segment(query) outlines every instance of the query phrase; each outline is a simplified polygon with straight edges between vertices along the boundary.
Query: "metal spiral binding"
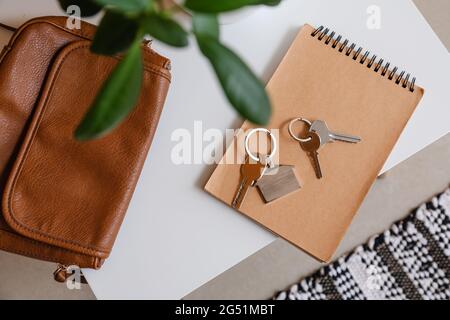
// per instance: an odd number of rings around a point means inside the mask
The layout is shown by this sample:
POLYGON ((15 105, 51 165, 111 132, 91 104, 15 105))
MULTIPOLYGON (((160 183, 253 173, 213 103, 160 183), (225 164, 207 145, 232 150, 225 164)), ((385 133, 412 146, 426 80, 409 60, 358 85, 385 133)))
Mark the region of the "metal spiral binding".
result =
POLYGON ((341 35, 339 35, 335 38, 336 33, 328 28, 321 26, 311 33, 311 37, 317 37, 318 41, 323 41, 325 38, 324 44, 331 45, 332 49, 336 49, 347 56, 351 57, 356 61, 359 59, 360 64, 364 65, 368 61, 366 66, 370 69, 374 66, 373 70, 377 73, 381 70, 381 76, 385 77, 387 74, 387 78, 395 82, 395 84, 400 85, 404 88, 409 88, 410 92, 415 92, 415 85, 416 79, 414 76, 410 82, 411 74, 402 71, 397 75, 398 67, 394 67, 391 71, 390 68, 391 62, 386 62, 381 58, 377 61, 377 55, 373 54, 369 60, 370 51, 367 51, 361 56, 363 50, 362 46, 355 50, 357 44, 351 43, 348 47, 349 40, 345 39, 342 43, 341 40, 343 39, 341 35))

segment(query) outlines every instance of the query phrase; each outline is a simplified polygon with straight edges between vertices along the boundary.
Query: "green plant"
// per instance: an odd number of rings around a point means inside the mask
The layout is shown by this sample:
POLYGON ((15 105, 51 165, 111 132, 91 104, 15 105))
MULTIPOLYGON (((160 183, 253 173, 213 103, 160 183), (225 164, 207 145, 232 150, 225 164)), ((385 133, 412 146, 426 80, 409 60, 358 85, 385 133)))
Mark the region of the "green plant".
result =
POLYGON ((117 66, 103 85, 94 102, 75 132, 75 137, 80 140, 87 140, 99 137, 109 132, 125 119, 138 100, 142 82, 142 60, 140 46, 144 36, 148 35, 173 47, 184 47, 188 45, 191 32, 194 36, 202 54, 209 60, 228 99, 240 115, 256 124, 263 125, 268 122, 271 114, 270 102, 263 85, 246 64, 231 50, 221 43, 218 17, 220 13, 240 9, 245 6, 264 5, 273 6, 278 4, 283 0, 185 0, 182 5, 172 0, 57 0, 65 11, 70 4, 80 6, 82 16, 92 16, 103 10, 104 14, 98 28, 91 47, 92 52, 103 55, 112 55, 124 52, 124 58, 117 66), (190 32, 186 31, 176 19, 180 12, 190 16, 192 27, 190 32))

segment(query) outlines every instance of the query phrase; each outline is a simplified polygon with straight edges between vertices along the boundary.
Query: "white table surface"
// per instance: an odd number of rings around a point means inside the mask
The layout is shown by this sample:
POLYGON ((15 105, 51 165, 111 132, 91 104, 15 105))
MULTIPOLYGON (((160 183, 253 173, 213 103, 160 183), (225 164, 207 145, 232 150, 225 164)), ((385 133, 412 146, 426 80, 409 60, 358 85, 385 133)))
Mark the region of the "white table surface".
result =
MULTIPOLYGON (((193 131, 194 121, 202 121, 203 129, 218 128, 222 130, 239 126, 241 121, 225 100, 209 66, 199 54, 194 44, 189 49, 173 49, 157 43, 155 47, 173 60, 173 83, 149 156, 112 254, 100 271, 84 270, 93 291, 99 299, 123 298, 178 299, 273 241, 276 237, 208 195, 201 189, 214 168, 207 165, 174 165, 171 161, 171 151, 176 142, 170 141, 173 130, 184 128, 193 131)), ((412 118, 384 167, 386 171, 449 132, 450 108, 446 105, 450 68, 449 54, 410 0, 309 0, 285 0, 278 8, 257 8, 236 22, 223 26, 222 35, 225 42, 237 50, 264 80, 268 80, 300 27, 305 23, 328 26, 364 47, 373 51, 417 76, 418 84, 426 88, 426 94, 419 108, 412 118), (375 4, 381 7, 381 30, 370 30, 366 27, 367 7, 375 4)), ((17 25, 34 16, 60 14, 55 0, 33 1, 0 0, 0 21, 17 25)), ((0 45, 7 42, 8 33, 0 32, 0 45)))

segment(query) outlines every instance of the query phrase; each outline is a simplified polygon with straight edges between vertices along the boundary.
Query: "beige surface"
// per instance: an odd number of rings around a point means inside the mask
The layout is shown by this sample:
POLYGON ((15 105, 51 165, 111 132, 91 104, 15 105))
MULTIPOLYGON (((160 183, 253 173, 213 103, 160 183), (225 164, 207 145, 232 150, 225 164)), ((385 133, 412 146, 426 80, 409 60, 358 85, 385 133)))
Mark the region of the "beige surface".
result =
MULTIPOLYGON (((369 234, 381 231, 389 226, 391 222, 406 215, 408 211, 437 192, 441 191, 450 181, 450 169, 447 163, 450 158, 450 135, 442 139, 392 170, 386 178, 377 182, 369 194, 339 250, 343 252, 366 240, 369 234), (386 209, 381 211, 381 205, 386 209)), ((282 240, 279 240, 267 247, 187 296, 188 299, 222 298, 266 298, 271 296, 275 290, 282 289, 313 271, 319 266, 315 261, 282 240)), ((69 290, 63 285, 53 282, 52 273, 57 265, 50 263, 42 262, 0 251, 0 299, 96 299, 87 285, 83 285, 81 290, 69 290)), ((444 43, 450 49, 450 0, 414 0, 444 43)), ((0 36, 6 37, 3 32, 0 36)))
MULTIPOLYGON (((414 2, 419 9, 425 17, 441 40, 449 49, 450 47, 450 0, 414 0, 414 2)), ((407 29, 407 26, 404 27, 407 29)))
POLYGON ((69 290, 64 284, 58 283, 53 280, 53 273, 56 268, 56 264, 44 262, 0 251, 0 299, 92 299, 96 299, 88 285, 81 285, 81 289, 69 290))

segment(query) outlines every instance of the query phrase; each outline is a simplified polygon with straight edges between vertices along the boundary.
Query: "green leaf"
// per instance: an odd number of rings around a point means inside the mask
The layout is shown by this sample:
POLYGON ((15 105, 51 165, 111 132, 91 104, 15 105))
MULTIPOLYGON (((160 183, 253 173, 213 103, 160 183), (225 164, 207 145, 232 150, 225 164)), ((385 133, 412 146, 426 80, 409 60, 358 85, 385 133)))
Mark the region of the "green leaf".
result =
POLYGON ((58 0, 59 3, 62 9, 67 12, 67 8, 72 5, 75 5, 81 8, 81 16, 84 17, 92 16, 96 14, 102 10, 102 6, 96 3, 92 0, 58 0))
POLYGON ((229 49, 224 46, 215 38, 208 36, 196 34, 197 41, 202 52, 210 61, 218 77, 220 83, 229 101, 240 114, 245 118, 258 125, 266 125, 270 119, 271 113, 270 101, 262 83, 239 57, 229 49))
POLYGON ((140 13, 144 12, 151 6, 152 0, 93 0, 97 3, 103 6, 125 13, 133 14, 140 13))
POLYGON ((179 47, 184 47, 188 45, 188 34, 177 22, 173 20, 169 17, 152 13, 144 17, 141 21, 141 27, 144 32, 161 41, 172 46, 179 47))
POLYGON ((282 1, 283 0, 267 0, 269 1, 265 1, 264 5, 271 6, 275 6, 279 5, 282 1))
POLYGON ((142 83, 143 73, 143 68, 141 52, 141 39, 137 38, 122 61, 117 66, 103 85, 94 102, 90 109, 75 132, 76 139, 81 140, 87 140, 100 137, 115 128, 125 118, 138 102, 142 83))
POLYGON ((98 27, 91 47, 91 51, 98 54, 111 55, 122 52, 130 47, 137 35, 139 25, 136 20, 131 19, 119 12, 107 10, 98 27))
POLYGON ((197 12, 212 13, 217 13, 235 10, 241 8, 245 6, 258 5, 265 5, 274 6, 279 4, 283 0, 185 0, 185 7, 192 10, 197 12))
POLYGON ((219 25, 217 15, 211 14, 195 13, 192 20, 193 24, 193 30, 195 34, 199 35, 203 35, 218 39, 220 35, 219 25))

